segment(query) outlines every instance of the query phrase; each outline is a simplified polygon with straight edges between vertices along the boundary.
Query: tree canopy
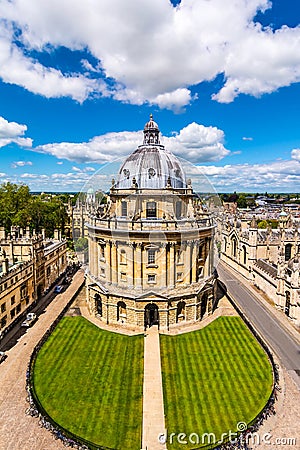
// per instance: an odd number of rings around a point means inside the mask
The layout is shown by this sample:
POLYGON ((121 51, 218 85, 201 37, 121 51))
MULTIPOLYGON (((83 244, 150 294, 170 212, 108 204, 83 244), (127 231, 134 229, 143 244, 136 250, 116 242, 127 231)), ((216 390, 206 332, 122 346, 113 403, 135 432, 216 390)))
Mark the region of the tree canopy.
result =
POLYGON ((29 227, 31 230, 35 229, 38 233, 44 228, 48 237, 53 236, 54 229, 60 229, 63 233, 65 224, 68 218, 65 204, 63 202, 64 198, 59 195, 46 199, 39 195, 31 195, 28 185, 20 185, 9 182, 0 185, 0 225, 5 227, 6 231, 10 230, 11 226, 19 226, 23 228, 29 227))

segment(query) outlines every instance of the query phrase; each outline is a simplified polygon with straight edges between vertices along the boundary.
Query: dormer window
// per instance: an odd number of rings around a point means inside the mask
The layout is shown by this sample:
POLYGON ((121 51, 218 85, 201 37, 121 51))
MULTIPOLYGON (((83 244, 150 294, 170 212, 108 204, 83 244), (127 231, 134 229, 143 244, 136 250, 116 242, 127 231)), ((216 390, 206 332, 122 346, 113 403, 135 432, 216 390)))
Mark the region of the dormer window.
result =
POLYGON ((126 201, 122 201, 121 204, 121 215, 122 217, 126 217, 127 215, 127 203, 126 201))
POLYGON ((146 207, 146 218, 155 218, 157 217, 157 213, 156 202, 147 202, 146 207))
POLYGON ((156 174, 156 172, 154 168, 149 168, 148 172, 149 178, 149 179, 153 178, 156 174))
POLYGON ((130 171, 127 169, 123 169, 123 173, 125 177, 125 178, 129 179, 130 175, 130 171))

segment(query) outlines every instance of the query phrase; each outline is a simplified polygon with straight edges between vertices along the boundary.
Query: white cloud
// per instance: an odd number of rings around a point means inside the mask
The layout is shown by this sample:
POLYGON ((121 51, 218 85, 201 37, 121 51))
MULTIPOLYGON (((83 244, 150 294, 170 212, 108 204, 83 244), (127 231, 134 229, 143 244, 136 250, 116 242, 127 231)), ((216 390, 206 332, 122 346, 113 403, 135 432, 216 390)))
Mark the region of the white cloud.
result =
MULTIPOLYGON (((143 136, 142 132, 132 132, 125 131, 121 132, 113 132, 95 137, 88 142, 80 143, 73 143, 67 142, 42 145, 34 149, 39 152, 50 154, 57 157, 67 159, 78 163, 89 162, 106 163, 125 156, 133 152, 143 141, 143 136)), ((170 137, 163 137, 163 142, 167 149, 179 156, 193 162, 202 162, 217 161, 227 156, 230 152, 223 146, 224 132, 215 127, 207 127, 195 123, 191 123, 184 128, 178 133, 170 137)), ((73 166, 72 171, 81 171, 78 167, 73 166)))
POLYGON ((217 166, 198 166, 203 174, 207 175, 209 179, 218 192, 223 191, 237 189, 241 191, 260 191, 267 190, 271 192, 283 190, 292 192, 299 191, 300 187, 300 163, 293 160, 283 160, 281 161, 272 161, 267 164, 249 164, 227 165, 221 167, 217 166))
POLYGON ((299 161, 300 161, 300 149, 293 149, 291 153, 292 160, 293 159, 299 161))
POLYGON ((15 161, 17 162, 13 162, 11 165, 12 168, 23 167, 27 165, 30 166, 32 166, 33 163, 30 161, 15 161))
MULTIPOLYGON (((196 191, 202 191, 231 192, 235 190, 249 192, 266 192, 299 192, 300 188, 300 156, 298 151, 297 159, 269 161, 269 163, 261 164, 239 164, 235 165, 227 164, 223 166, 211 165, 197 165, 187 164, 184 166, 186 171, 187 177, 192 179, 193 186, 196 191)), ((79 171, 63 173, 52 173, 47 174, 25 173, 21 175, 22 181, 28 183, 32 190, 80 191, 87 182, 90 187, 92 181, 98 189, 99 186, 105 190, 109 189, 112 176, 115 175, 119 168, 119 163, 106 165, 98 172, 93 172, 92 177, 90 171, 86 167, 79 171)), ((1 181, 9 181, 18 182, 17 179, 4 173, 0 173, 1 181)), ((300 149, 294 149, 291 153, 292 159, 295 154, 295 150, 299 151, 300 149)))
POLYGON ((300 27, 292 28, 284 27, 275 31, 270 28, 265 28, 253 21, 258 11, 263 11, 272 5, 268 0, 237 0, 229 2, 222 0, 183 0, 175 9, 169 0, 131 0, 129 4, 121 0, 104 0, 100 2, 75 0, 32 0, 28 2, 21 0, 1 0, 2 17, 0 39, 0 75, 5 82, 18 84, 31 91, 49 97, 69 96, 80 102, 92 95, 111 96, 117 100, 136 104, 155 103, 164 108, 180 109, 192 100, 190 88, 204 81, 214 79, 217 74, 224 74, 225 84, 212 98, 220 102, 230 102, 241 93, 257 96, 300 81, 300 27), (96 61, 93 65, 85 58, 81 62, 84 73, 65 73, 57 69, 43 66, 38 60, 30 57, 30 50, 50 52, 63 45, 71 50, 88 50, 96 61), (24 49, 14 43, 14 31, 17 26, 24 49), (110 83, 100 79, 103 74, 110 79, 110 83))
POLYGON ((32 139, 23 137, 27 129, 26 125, 19 124, 15 122, 8 122, 7 120, 0 116, 0 148, 7 145, 11 143, 15 143, 22 146, 27 147, 32 147, 32 139))
POLYGON ((242 140, 247 141, 253 141, 253 138, 251 137, 243 137, 242 140))

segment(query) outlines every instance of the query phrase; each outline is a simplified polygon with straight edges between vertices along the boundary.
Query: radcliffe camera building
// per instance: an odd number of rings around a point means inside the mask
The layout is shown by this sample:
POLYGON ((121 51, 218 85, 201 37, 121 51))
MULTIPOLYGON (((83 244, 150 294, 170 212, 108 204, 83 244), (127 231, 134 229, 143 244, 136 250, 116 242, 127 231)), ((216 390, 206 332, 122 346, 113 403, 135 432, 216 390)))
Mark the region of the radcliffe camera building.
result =
POLYGON ((107 207, 90 215, 88 220, 89 266, 86 279, 87 285, 87 298, 90 312, 108 324, 116 323, 138 327, 146 327, 156 324, 163 330, 178 323, 198 321, 205 315, 212 312, 214 305, 213 249, 214 227, 211 215, 203 211, 201 204, 193 192, 191 180, 187 180, 181 162, 161 144, 159 128, 151 116, 144 129, 144 141, 125 161, 120 168, 117 179, 112 181, 107 207))

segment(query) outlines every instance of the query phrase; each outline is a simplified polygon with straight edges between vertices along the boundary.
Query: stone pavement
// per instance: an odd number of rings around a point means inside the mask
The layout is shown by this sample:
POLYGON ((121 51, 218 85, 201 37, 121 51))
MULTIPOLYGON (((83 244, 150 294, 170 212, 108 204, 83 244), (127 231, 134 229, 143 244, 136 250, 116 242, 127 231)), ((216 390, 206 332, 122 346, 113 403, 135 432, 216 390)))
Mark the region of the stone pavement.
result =
POLYGON ((78 290, 84 280, 84 275, 83 271, 78 271, 74 276, 71 284, 66 291, 61 294, 57 295, 47 308, 45 313, 41 315, 36 323, 20 339, 18 343, 7 352, 8 357, 0 366, 0 450, 54 450, 64 448, 62 442, 54 439, 51 433, 45 429, 38 426, 38 419, 26 415, 25 411, 28 406, 25 387, 26 383, 26 372, 30 357, 35 346, 71 298, 78 290))
POLYGON ((143 397, 143 420, 142 443, 143 449, 148 450, 165 450, 167 447, 158 441, 158 436, 165 433, 165 423, 163 398, 162 377, 161 370, 160 347, 159 335, 157 326, 153 326, 145 333, 144 344, 144 374, 143 397))

